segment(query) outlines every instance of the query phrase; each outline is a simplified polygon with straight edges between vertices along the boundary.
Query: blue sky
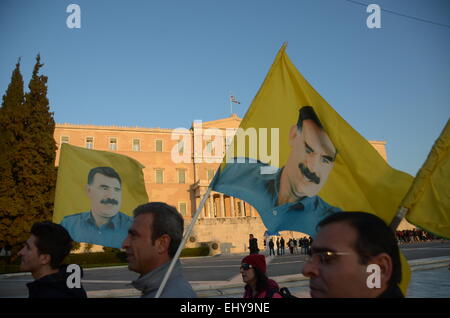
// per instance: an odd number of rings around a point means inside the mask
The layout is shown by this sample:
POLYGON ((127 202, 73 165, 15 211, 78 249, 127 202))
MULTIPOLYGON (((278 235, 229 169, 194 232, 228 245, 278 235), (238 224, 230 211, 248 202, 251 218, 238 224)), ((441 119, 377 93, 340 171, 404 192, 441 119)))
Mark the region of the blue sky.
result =
MULTIPOLYGON (((27 85, 38 51, 45 65, 41 72, 49 77, 48 94, 56 122, 65 123, 173 128, 190 126, 194 118, 206 121, 230 116, 229 91, 233 92, 243 104, 234 106, 234 113, 243 116, 260 86, 278 50, 284 41, 288 41, 287 53, 302 74, 342 117, 368 140, 387 140, 388 161, 393 167, 415 175, 450 116, 450 28, 422 22, 385 12, 381 13, 381 29, 368 29, 366 7, 344 0, 279 0, 232 0, 106 1, 58 0, 46 1, 2 0, 0 4, 0 89, 3 96, 18 57, 22 57, 21 70, 27 85), (66 8, 71 2, 81 6, 81 29, 68 29, 66 8)), ((364 3, 375 3, 386 9, 450 26, 450 2, 446 0, 358 0, 364 3)))

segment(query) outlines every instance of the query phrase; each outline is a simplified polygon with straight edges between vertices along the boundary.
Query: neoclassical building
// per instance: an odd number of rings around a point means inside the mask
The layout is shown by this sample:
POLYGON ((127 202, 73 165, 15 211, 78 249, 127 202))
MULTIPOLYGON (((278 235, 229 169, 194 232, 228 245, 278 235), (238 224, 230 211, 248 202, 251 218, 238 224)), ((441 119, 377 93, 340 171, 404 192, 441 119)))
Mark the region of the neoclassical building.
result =
MULTIPOLYGON (((163 201, 176 207, 184 217, 186 226, 189 224, 223 157, 225 147, 214 147, 208 132, 212 129, 222 133, 224 146, 229 143, 235 130, 239 127, 241 119, 234 114, 230 117, 206 122, 194 121, 189 129, 175 129, 105 126, 62 124, 56 124, 54 136, 58 146, 56 162, 59 162, 59 147, 63 142, 91 149, 116 152, 134 158, 145 166, 144 176, 147 193, 150 201, 163 201)), ((190 238, 187 246, 195 246, 200 243, 207 243, 215 248, 215 253, 236 253, 248 251, 248 234, 252 233, 262 242, 265 228, 256 210, 246 202, 217 192, 212 192, 208 198, 190 238)), ((386 161, 385 141, 372 141, 370 142, 386 161)), ((301 237, 299 233, 281 232, 287 237, 301 237)))

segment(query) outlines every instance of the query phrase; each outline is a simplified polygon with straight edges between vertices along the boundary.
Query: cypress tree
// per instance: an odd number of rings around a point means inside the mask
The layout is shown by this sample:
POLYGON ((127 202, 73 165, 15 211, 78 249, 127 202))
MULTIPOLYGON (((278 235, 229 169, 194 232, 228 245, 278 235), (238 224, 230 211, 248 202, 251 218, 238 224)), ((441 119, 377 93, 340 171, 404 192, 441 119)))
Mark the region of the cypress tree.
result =
MULTIPOLYGON (((14 191, 10 191, 15 197, 14 208, 9 210, 6 217, 8 225, 5 237, 7 242, 14 247, 13 253, 26 240, 33 223, 46 220, 51 220, 52 216, 56 175, 55 161, 56 153, 56 146, 53 135, 55 126, 53 115, 49 109, 49 102, 47 98, 47 77, 39 74, 39 70, 44 65, 40 63, 40 55, 38 55, 29 84, 29 92, 25 94, 21 105, 13 109, 21 113, 14 112, 19 123, 15 129, 9 131, 13 135, 12 139, 14 143, 6 158, 9 162, 11 176, 14 182, 14 191)), ((9 101, 9 97, 4 97, 4 101, 9 101)), ((9 108, 4 106, 1 108, 9 108)))
POLYGON ((0 206, 0 248, 7 245, 11 246, 16 244, 16 238, 12 234, 11 227, 19 211, 23 210, 22 201, 16 190, 15 179, 13 173, 13 167, 14 163, 10 158, 14 156, 13 154, 16 149, 17 144, 23 137, 23 108, 24 100, 23 79, 20 70, 20 57, 12 73, 11 80, 4 96, 0 110, 0 206))

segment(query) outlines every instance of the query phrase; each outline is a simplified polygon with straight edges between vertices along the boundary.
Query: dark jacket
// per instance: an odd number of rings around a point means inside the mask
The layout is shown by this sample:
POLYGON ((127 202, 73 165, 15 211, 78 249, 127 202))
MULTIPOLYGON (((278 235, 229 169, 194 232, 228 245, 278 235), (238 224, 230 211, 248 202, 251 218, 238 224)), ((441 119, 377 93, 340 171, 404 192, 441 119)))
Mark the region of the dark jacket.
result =
POLYGON ((249 239, 249 244, 250 254, 258 253, 260 251, 258 247, 257 240, 256 238, 251 238, 253 239, 249 239))
POLYGON ((394 285, 385 290, 382 294, 377 297, 378 298, 404 298, 404 296, 402 292, 398 286, 396 285, 394 285))
POLYGON ((67 277, 72 274, 66 272, 67 265, 61 266, 58 273, 48 275, 27 284, 29 292, 29 298, 87 298, 87 294, 82 285, 81 284, 81 288, 72 288, 72 289, 67 286, 67 277))

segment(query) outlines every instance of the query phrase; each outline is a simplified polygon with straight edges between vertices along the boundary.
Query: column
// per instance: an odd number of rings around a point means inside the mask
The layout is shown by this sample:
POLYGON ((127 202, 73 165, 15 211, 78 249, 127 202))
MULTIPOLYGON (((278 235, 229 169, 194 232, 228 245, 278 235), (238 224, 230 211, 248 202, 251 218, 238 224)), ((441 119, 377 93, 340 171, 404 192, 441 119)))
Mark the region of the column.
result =
MULTIPOLYGON (((201 216, 202 218, 206 218, 207 216, 207 204, 205 200, 205 203, 202 209, 201 216)), ((201 201, 199 201, 200 203, 203 198, 204 194, 205 193, 201 193, 199 200, 201 201)))
POLYGON ((211 195, 210 194, 208 199, 209 201, 209 217, 212 218, 214 217, 214 207, 213 196, 211 195))
POLYGON ((220 194, 220 217, 224 217, 226 216, 225 214, 224 199, 224 195, 222 194, 220 194))
POLYGON ((234 197, 230 196, 230 201, 231 213, 231 217, 235 218, 233 217, 235 217, 235 212, 234 207, 235 209, 234 202, 234 197))

